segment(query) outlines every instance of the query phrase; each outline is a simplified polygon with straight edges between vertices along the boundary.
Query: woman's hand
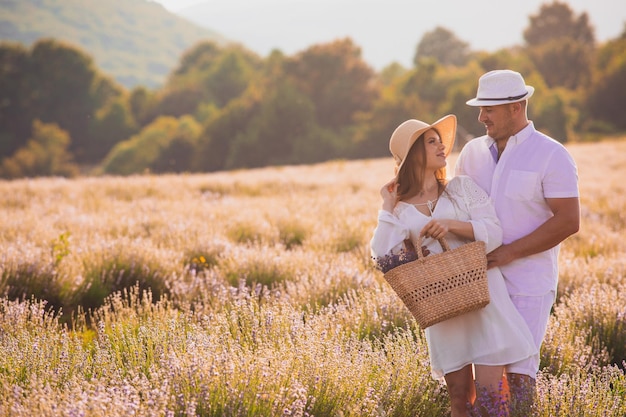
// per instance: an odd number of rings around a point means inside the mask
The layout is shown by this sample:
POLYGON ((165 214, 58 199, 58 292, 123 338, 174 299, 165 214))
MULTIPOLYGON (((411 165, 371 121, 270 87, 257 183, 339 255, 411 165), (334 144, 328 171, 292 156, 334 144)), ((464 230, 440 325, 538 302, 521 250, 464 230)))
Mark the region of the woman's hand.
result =
POLYGON ((447 219, 432 219, 424 226, 420 232, 420 237, 431 237, 435 239, 439 239, 445 236, 450 230, 450 221, 447 219))
POLYGON ((441 219, 433 218, 426 224, 420 232, 420 236, 425 237, 431 237, 435 239, 439 239, 446 236, 449 232, 462 239, 470 240, 471 241, 475 240, 472 223, 453 219, 441 219))
POLYGON ((392 213, 398 199, 397 195, 397 191, 398 185, 395 178, 387 183, 381 188, 380 193, 383 199, 382 209, 388 211, 392 213))

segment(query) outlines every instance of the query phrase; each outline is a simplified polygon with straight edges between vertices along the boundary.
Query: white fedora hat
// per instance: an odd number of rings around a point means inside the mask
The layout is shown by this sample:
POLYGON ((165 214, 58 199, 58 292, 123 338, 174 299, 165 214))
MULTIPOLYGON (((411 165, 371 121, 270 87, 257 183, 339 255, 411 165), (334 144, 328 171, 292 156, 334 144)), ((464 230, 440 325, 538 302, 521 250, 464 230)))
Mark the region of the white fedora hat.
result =
POLYGON ((411 147, 424 132, 431 129, 437 130, 445 147, 445 155, 448 156, 453 148, 456 134, 457 120, 455 115, 450 114, 443 117, 437 121, 431 124, 422 121, 411 119, 404 122, 397 127, 390 138, 389 149, 396 163, 397 173, 404 163, 411 147))
POLYGON ((521 74, 517 72, 509 70, 494 70, 487 73, 480 77, 476 97, 466 102, 467 105, 474 106, 491 106, 518 102, 530 98, 534 92, 535 88, 526 84, 521 74))

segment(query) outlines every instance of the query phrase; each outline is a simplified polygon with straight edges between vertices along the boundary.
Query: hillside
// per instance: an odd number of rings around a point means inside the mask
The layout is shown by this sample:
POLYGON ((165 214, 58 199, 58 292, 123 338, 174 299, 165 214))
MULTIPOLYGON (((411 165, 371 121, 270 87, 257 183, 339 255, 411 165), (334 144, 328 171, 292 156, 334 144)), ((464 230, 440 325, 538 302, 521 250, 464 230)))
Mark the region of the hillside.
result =
POLYGON ((227 40, 215 32, 196 25, 168 11, 159 4, 145 0, 1 0, 0 5, 0 40, 17 42, 29 46, 41 38, 52 37, 75 45, 93 57, 97 67, 126 87, 141 85, 152 88, 159 86, 178 62, 182 53, 199 41, 210 39, 224 44, 227 40))

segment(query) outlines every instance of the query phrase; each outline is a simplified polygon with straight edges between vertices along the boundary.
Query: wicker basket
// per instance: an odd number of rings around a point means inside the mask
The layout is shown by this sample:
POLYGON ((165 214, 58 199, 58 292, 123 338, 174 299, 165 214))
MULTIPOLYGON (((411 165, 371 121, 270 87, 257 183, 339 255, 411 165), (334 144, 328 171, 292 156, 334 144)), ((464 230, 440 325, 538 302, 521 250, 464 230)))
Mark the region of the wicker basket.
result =
POLYGON ((442 321, 485 307, 490 302, 487 278, 487 261, 484 241, 475 241, 451 250, 443 237, 439 242, 445 252, 426 256, 421 253, 421 240, 414 245, 417 249, 418 259, 398 266, 386 272, 384 277, 407 307, 422 328, 426 328, 442 321))

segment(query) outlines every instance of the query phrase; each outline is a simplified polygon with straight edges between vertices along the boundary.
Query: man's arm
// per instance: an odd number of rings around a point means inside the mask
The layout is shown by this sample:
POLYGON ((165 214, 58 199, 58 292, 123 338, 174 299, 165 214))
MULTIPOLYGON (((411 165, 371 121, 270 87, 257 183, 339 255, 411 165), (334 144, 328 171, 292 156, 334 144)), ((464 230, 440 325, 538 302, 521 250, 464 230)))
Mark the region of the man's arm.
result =
POLYGON ((517 259, 532 255, 549 249, 557 245, 570 236, 579 231, 580 222, 580 211, 579 198, 556 198, 546 199, 547 203, 554 215, 534 231, 524 237, 517 240, 506 245, 502 245, 487 255, 488 261, 488 267, 492 267, 505 265, 517 259))

